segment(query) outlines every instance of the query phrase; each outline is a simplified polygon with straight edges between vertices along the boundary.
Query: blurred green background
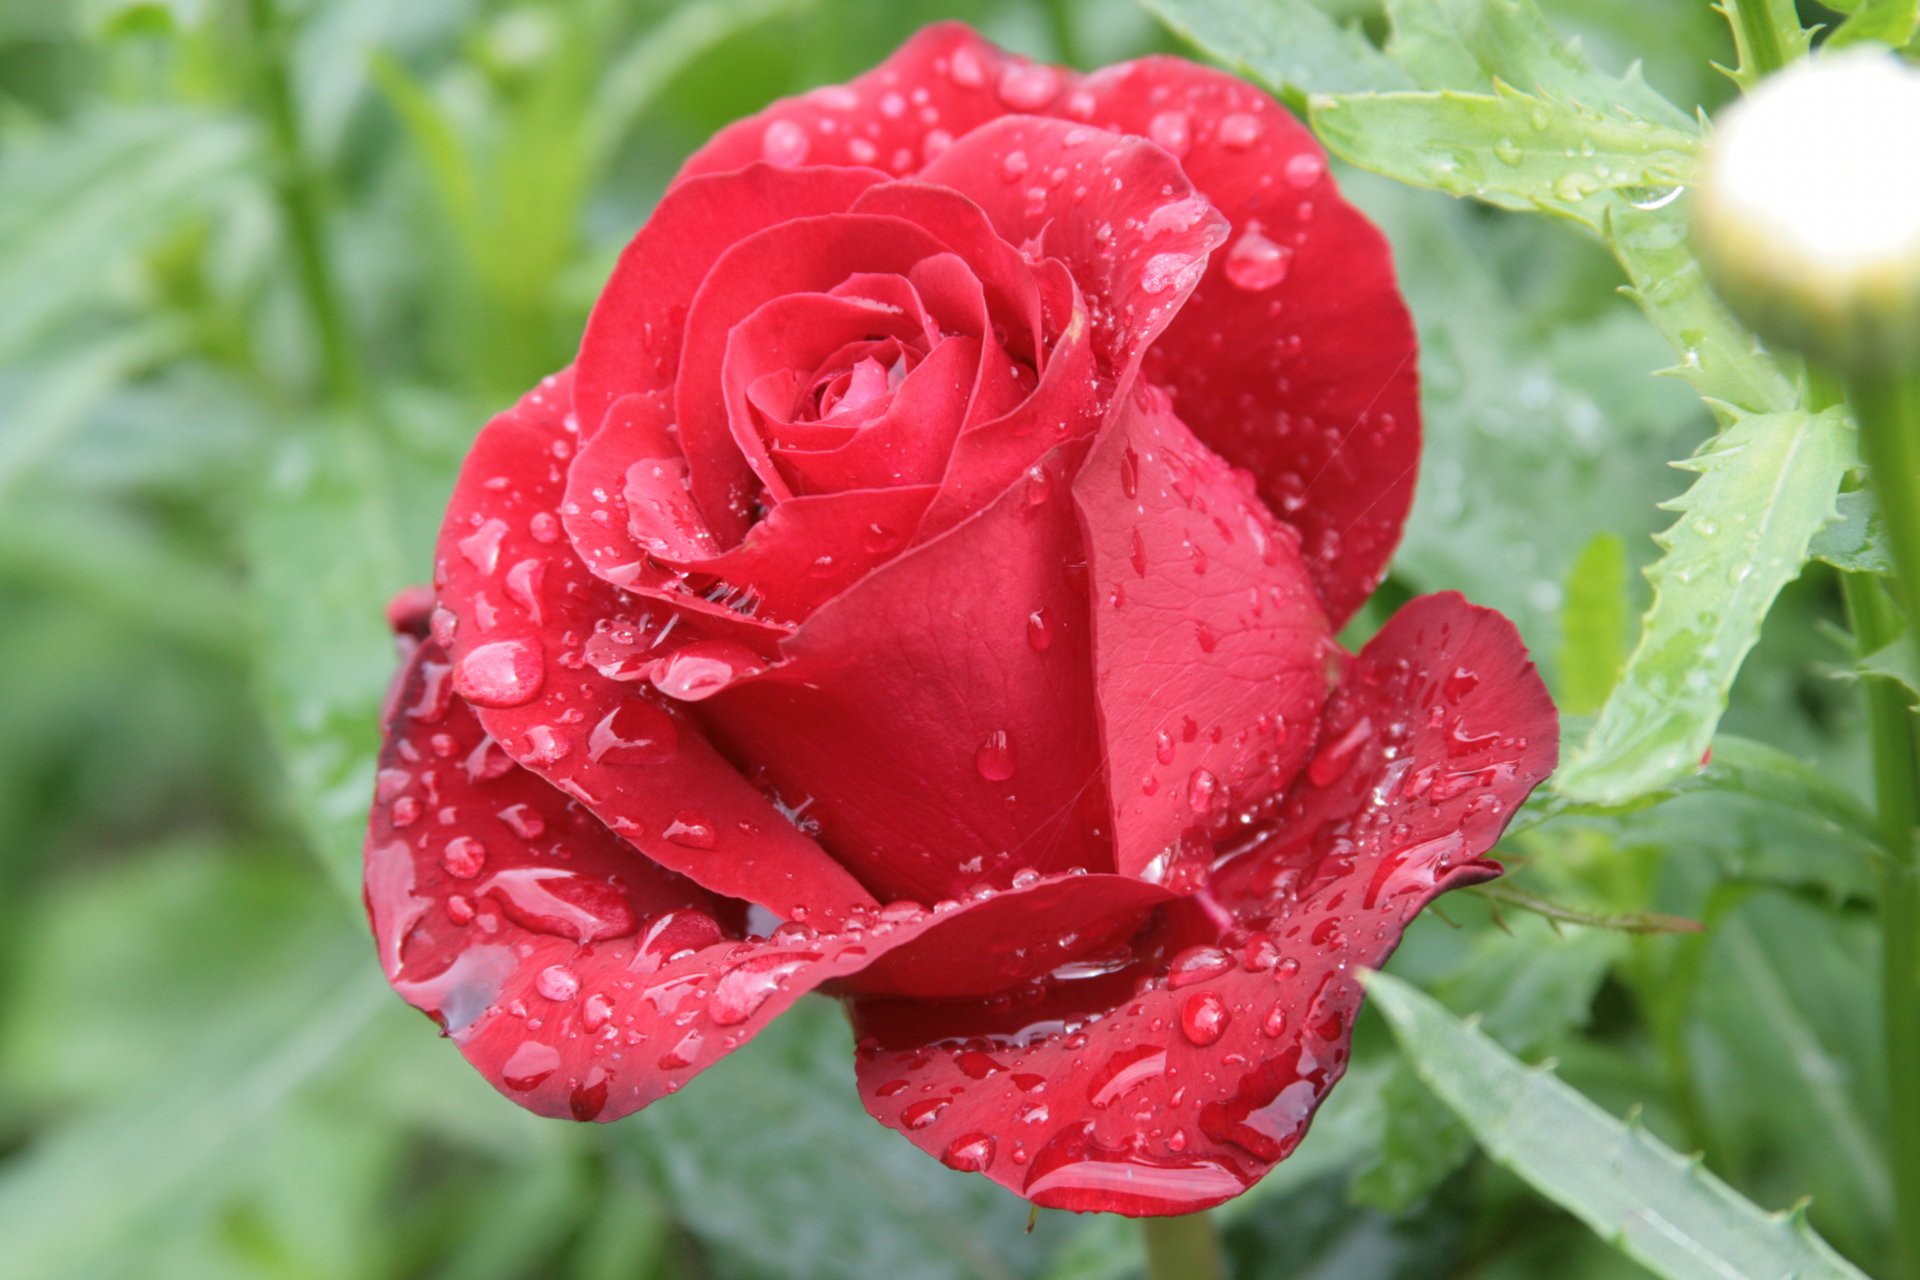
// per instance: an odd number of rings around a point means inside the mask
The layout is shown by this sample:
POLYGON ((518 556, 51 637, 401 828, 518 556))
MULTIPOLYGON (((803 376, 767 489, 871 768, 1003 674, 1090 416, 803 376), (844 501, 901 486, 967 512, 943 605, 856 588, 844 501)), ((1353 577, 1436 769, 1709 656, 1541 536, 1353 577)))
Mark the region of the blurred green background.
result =
MULTIPOLYGON (((427 577, 431 533, 463 447, 486 417, 569 356, 598 285, 684 155, 716 127, 778 95, 857 74, 927 20, 958 15, 1026 54, 1090 67, 1174 44, 1122 0, 590 0, 575 4, 442 0, 0 0, 0 1277, 1118 1277, 1139 1271, 1138 1239, 1126 1224, 1045 1213, 1030 1236, 1024 1203, 923 1157, 860 1111, 838 1012, 813 1001, 668 1104, 611 1127, 540 1122, 500 1099, 383 986, 364 929, 356 880, 379 694, 391 660, 380 608, 393 589, 427 577)), ((1708 935, 1650 937, 1548 924, 1463 896, 1417 926, 1395 965, 1527 1057, 1559 1056, 1564 1075, 1617 1112, 1639 1104, 1650 1126, 1771 1208, 1812 1193, 1816 1225, 1865 1266, 1883 1260, 1890 1209, 1879 1140, 1868 862, 1844 837, 1723 796, 1698 796, 1634 820, 1563 822, 1512 844, 1518 886, 1602 913, 1659 909, 1711 920, 1708 935)), ((1553 227, 1348 175, 1349 189, 1390 231, 1423 335, 1430 441, 1416 515, 1382 603, 1449 586, 1515 616, 1570 711, 1592 711, 1644 599, 1636 574, 1708 418, 1685 387, 1650 375, 1669 361, 1598 249, 1553 227), (1580 662, 1568 662, 1568 608, 1578 615, 1580 662)), ((1482 1159, 1367 1021, 1354 1068, 1299 1155, 1225 1215, 1243 1276, 1626 1277, 1637 1270, 1482 1159)), ((1743 677, 1727 724, 1854 777, 1858 736, 1825 570, 1792 587, 1743 677)), ((1722 102, 1731 42, 1706 5, 1560 0, 1545 7, 1606 66, 1644 57, 1652 83, 1684 106, 1722 102)), ((1329 7, 1377 26, 1365 3, 1329 7)))

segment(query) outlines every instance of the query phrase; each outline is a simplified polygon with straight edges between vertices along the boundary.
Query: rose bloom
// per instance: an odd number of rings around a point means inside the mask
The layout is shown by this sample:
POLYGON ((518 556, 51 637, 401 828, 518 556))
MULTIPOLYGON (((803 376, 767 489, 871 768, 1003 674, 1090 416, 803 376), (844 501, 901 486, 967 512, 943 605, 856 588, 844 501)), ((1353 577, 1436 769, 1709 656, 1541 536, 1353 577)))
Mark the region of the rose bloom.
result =
POLYGON ((1419 450, 1415 339, 1382 236, 1339 196, 1313 138, 1267 96, 1225 73, 1156 57, 1081 76, 1005 54, 960 25, 941 25, 854 82, 789 99, 726 129, 692 157, 621 258, 594 310, 576 360, 483 429, 464 464, 440 535, 433 594, 404 593, 392 610, 406 660, 391 693, 365 866, 367 903, 385 974, 504 1095, 544 1115, 610 1121, 674 1091, 811 990, 846 1001, 860 1093, 872 1116, 933 1156, 1046 1206, 1145 1215, 1195 1211, 1239 1194, 1292 1150, 1347 1063, 1361 968, 1382 964, 1412 916, 1439 892, 1499 873, 1483 855, 1557 755, 1555 712, 1510 623, 1451 594, 1414 600, 1353 656, 1333 636, 1381 578, 1409 506, 1419 450))

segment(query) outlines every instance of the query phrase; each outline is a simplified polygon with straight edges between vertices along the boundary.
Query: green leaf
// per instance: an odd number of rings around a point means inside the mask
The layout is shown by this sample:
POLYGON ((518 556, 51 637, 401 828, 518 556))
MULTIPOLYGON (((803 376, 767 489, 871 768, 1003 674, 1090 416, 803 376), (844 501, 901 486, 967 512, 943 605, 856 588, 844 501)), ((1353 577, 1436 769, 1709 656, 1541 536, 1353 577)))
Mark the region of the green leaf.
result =
POLYGON ((1884 646, 1861 656, 1853 669, 1862 676, 1886 678, 1898 683, 1905 691, 1905 695, 1910 706, 1920 703, 1920 647, 1916 647, 1913 632, 1909 629, 1884 646))
POLYGON ((1603 531, 1590 540, 1569 574, 1562 623, 1564 639, 1560 660, 1559 705, 1563 711, 1579 714, 1595 713, 1604 703, 1626 662, 1629 619, 1628 572, 1625 541, 1616 534, 1603 531))
POLYGON ((1823 49, 1835 49, 1862 42, 1877 42, 1897 49, 1904 48, 1913 38, 1920 21, 1920 4, 1913 0, 1865 0, 1851 11, 1851 15, 1823 41, 1823 49))
POLYGON ((1866 806, 1821 771, 1776 748, 1732 735, 1722 735, 1714 741, 1711 758, 1703 767, 1678 774, 1659 787, 1637 793, 1631 799, 1612 805, 1578 803, 1562 793, 1536 792, 1507 833, 1518 836, 1548 820, 1561 815, 1597 816, 1629 814, 1688 796, 1720 794, 1759 801, 1825 825, 1830 831, 1846 834, 1859 849, 1876 850, 1881 836, 1877 819, 1866 806))
POLYGON ((1618 1121, 1546 1071, 1531 1069, 1411 986, 1380 972, 1364 975, 1365 987, 1424 1081, 1470 1128, 1488 1154, 1659 1276, 1679 1280, 1867 1280, 1794 1216, 1768 1214, 1738 1195, 1713 1175, 1660 1143, 1639 1126, 1618 1121))
POLYGON ((1735 678, 1778 592, 1801 571, 1812 538, 1834 515, 1834 493, 1852 462, 1852 439, 1840 410, 1814 415, 1799 412, 1741 417, 1684 466, 1699 477, 1685 495, 1668 506, 1680 516, 1659 541, 1667 554, 1647 573, 1655 595, 1638 644, 1589 738, 1555 776, 1555 790, 1576 801, 1617 804, 1664 784, 1698 762, 1708 747, 1735 678))
POLYGON ((1491 94, 1444 91, 1316 95, 1308 102, 1312 127, 1330 149, 1356 165, 1411 184, 1478 199, 1506 209, 1543 209, 1593 226, 1599 222, 1595 194, 1622 190, 1640 199, 1653 199, 1682 183, 1693 168, 1696 141, 1690 133, 1615 110, 1606 111, 1556 102, 1495 82, 1491 94))
POLYGON ((1357 28, 1342 25, 1308 0, 1142 0, 1144 6, 1175 32, 1223 64, 1269 87, 1297 110, 1310 92, 1360 92, 1411 87, 1407 75, 1371 44, 1357 28))
POLYGON ((1689 117, 1645 83, 1637 64, 1619 77, 1600 71, 1573 45, 1560 39, 1532 0, 1389 0, 1386 7, 1393 29, 1386 51, 1425 89, 1448 89, 1490 93, 1501 83, 1552 100, 1605 110, 1617 107, 1637 117, 1688 132, 1694 127, 1689 117))
POLYGON ((1603 205, 1601 233, 1628 277, 1628 291, 1674 351, 1679 362, 1673 370, 1725 418, 1731 415, 1726 406, 1752 413, 1781 412, 1799 405, 1799 393, 1770 357, 1759 349, 1753 335, 1735 320, 1712 291, 1689 241, 1687 206, 1691 196, 1677 191, 1658 198, 1665 202, 1645 209, 1620 200, 1603 205))
POLYGON ((1888 1105, 1879 1043, 1877 991, 1859 975, 1877 972, 1878 934, 1866 917, 1848 917, 1774 889, 1743 896, 1732 909, 1711 917, 1699 979, 1684 1028, 1695 1085, 1715 1161, 1755 1191, 1790 1199, 1812 1195, 1814 1221, 1856 1257, 1869 1258, 1886 1247, 1882 1232, 1894 1212, 1881 1128, 1888 1105))
POLYGON ((1810 546, 1810 556, 1844 571, 1892 577, 1894 572, 1876 499, 1871 490, 1861 489, 1840 494, 1837 503, 1839 519, 1821 530, 1810 546))

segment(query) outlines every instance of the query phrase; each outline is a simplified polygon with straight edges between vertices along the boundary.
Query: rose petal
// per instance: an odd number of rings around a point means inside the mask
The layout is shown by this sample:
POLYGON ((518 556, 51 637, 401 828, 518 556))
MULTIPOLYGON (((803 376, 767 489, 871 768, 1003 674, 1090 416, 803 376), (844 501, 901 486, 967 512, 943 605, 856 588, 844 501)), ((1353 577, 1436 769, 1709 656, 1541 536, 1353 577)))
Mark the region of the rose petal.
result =
POLYGON ((1209 905, 1193 899, 1171 908, 1130 948, 1138 958, 1113 972, 1061 978, 991 1001, 855 1000, 859 1084, 869 1112, 951 1166, 980 1172, 1043 1206, 1141 1216, 1197 1211, 1241 1193, 1298 1144, 1318 1104, 1344 1070, 1360 993, 1356 971, 1385 962, 1406 924, 1433 895, 1499 873, 1482 857, 1530 789, 1552 769, 1558 745, 1553 708, 1510 623, 1451 595, 1424 598, 1404 608, 1362 653, 1328 707, 1322 752, 1288 800, 1280 823, 1236 858, 1209 905), (1423 765, 1436 765, 1444 776, 1417 781, 1423 765))
POLYGON ((1110 864, 1093 706, 1083 580, 1071 574, 1080 552, 1063 457, 1056 457, 971 519, 899 556, 815 612, 783 645, 784 662, 703 704, 703 718, 734 759, 756 766, 791 800, 809 799, 808 812, 838 856, 881 895, 933 902, 982 883, 1006 884, 1017 871, 1105 870, 1110 864))
POLYGON ((1233 222, 1232 232, 1185 305, 1148 356, 1146 375, 1173 392, 1176 412, 1207 445, 1259 477, 1262 494, 1277 514, 1301 531, 1309 565, 1335 627, 1342 625, 1384 575, 1411 502, 1420 447, 1416 336, 1395 279, 1389 245, 1375 227, 1340 196, 1312 134, 1265 93, 1223 72, 1173 58, 1155 57, 1110 68, 1085 79, 1096 122, 1128 132, 1188 140, 1180 163, 1198 191, 1233 222))
MULTIPOLYGON (((433 695, 445 655, 429 640, 398 675, 366 850, 367 905, 383 968, 398 994, 439 1021, 464 1056, 505 1096, 542 1115, 604 1121, 619 1118, 676 1089, 752 1036, 809 989, 857 978, 869 963, 903 953, 882 986, 938 974, 937 960, 1008 923, 1055 917, 1064 900, 1059 883, 1023 887, 938 914, 903 906, 853 918, 836 934, 787 923, 768 937, 745 937, 743 904, 714 896, 642 857, 558 791, 500 754, 466 703, 433 695)), ((1089 925, 1128 926, 1128 911, 1145 907, 1151 887, 1109 876, 1090 889, 1074 877, 1072 911, 1089 925)), ((993 960, 976 955, 970 965, 977 979, 993 960)))
POLYGON ((1233 472, 1174 416, 1163 393, 1142 384, 1126 399, 1074 482, 1090 563, 1096 680, 1114 816, 1116 870, 1177 887, 1198 887, 1214 859, 1214 841, 1245 811, 1288 787, 1311 751, 1326 688, 1331 635, 1301 561, 1297 534, 1273 520, 1242 474, 1233 472))
POLYGON ((1084 293, 1099 304, 1093 314, 1093 342, 1107 373, 1124 388, 1142 354, 1179 311, 1206 269, 1208 256, 1225 239, 1227 223, 1194 188, 1174 157, 1144 140, 1060 120, 1016 116, 993 121, 966 135, 920 173, 921 181, 958 191, 982 206, 1000 236, 1014 244, 1034 243, 1040 255, 1061 259, 1084 293), (1006 156, 1025 155, 1029 168, 1021 179, 1008 183, 1002 170, 1006 156))
POLYGON ((605 678, 591 661, 598 645, 614 630, 631 631, 634 656, 650 666, 672 655, 664 609, 622 594, 588 573, 559 533, 554 511, 564 479, 561 459, 571 447, 566 380, 550 379, 479 433, 455 486, 438 548, 436 580, 451 621, 452 689, 479 706, 480 720, 511 757, 573 795, 650 858, 720 893, 765 905, 784 918, 809 909, 817 921, 871 900, 850 875, 792 824, 716 752, 685 713, 647 689, 605 678), (660 743, 658 750, 622 750, 618 742, 644 739, 660 743))
POLYGON ((952 140, 1011 109, 999 91, 1005 78, 1022 110, 1039 110, 1038 92, 1051 84, 1050 100, 1068 82, 1069 75, 1006 55, 962 24, 949 21, 924 28, 876 68, 844 85, 832 86, 776 102, 720 131, 683 165, 680 180, 733 169, 774 155, 791 163, 813 165, 876 165, 895 174, 911 174, 952 140))
POLYGON ((757 231, 791 220, 847 209, 860 192, 883 177, 873 171, 816 167, 791 170, 756 163, 738 171, 675 184, 622 254, 588 321, 577 363, 574 404, 583 437, 592 438, 613 401, 628 393, 665 390, 673 386, 688 308, 712 264, 730 247, 757 231))

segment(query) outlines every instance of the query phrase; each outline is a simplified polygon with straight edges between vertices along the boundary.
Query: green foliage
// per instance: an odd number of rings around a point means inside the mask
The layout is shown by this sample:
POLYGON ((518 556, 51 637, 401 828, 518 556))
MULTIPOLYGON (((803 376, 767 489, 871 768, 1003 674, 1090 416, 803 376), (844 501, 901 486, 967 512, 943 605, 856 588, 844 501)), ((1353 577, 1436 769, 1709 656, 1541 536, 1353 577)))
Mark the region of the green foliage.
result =
POLYGON ((1565 638, 1560 664, 1562 676, 1559 704, 1564 711, 1575 714, 1592 714, 1604 704, 1627 658, 1626 637, 1629 618, 1627 554, 1624 541, 1610 531, 1596 534, 1583 550, 1569 574, 1562 622, 1565 638))
POLYGON ((1377 972, 1365 979, 1369 995, 1389 1021, 1426 1084, 1469 1126, 1490 1155, 1660 1276, 1673 1280, 1722 1280, 1725 1276, 1802 1280, 1865 1280, 1812 1233, 1798 1214, 1767 1215, 1699 1166, 1675 1153, 1638 1125, 1618 1121, 1542 1070, 1529 1068, 1407 984, 1377 972))
POLYGON ((1737 673, 1779 591, 1798 574, 1813 536, 1834 516, 1834 493, 1852 461, 1852 439, 1839 412, 1742 416, 1684 466, 1700 476, 1684 496, 1669 506, 1679 517, 1659 540, 1665 554, 1648 575, 1655 595, 1637 646, 1585 745, 1561 768, 1555 788, 1574 800, 1617 804, 1659 786, 1704 755, 1737 673))

